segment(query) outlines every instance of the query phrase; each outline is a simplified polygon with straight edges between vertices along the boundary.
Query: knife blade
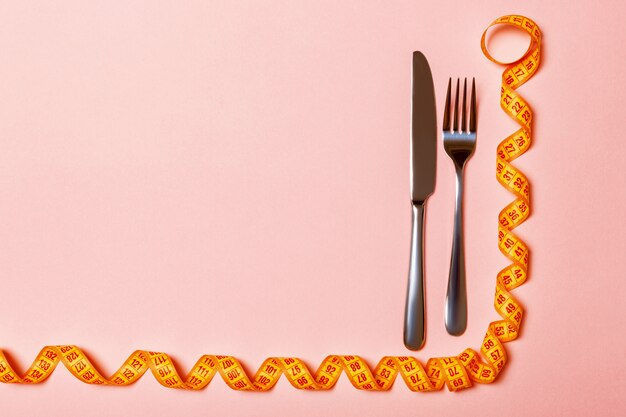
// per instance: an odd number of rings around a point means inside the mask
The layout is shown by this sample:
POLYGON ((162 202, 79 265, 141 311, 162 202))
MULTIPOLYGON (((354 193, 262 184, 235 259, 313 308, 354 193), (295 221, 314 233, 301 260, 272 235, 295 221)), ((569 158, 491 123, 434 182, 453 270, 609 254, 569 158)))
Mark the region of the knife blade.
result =
POLYGON ((436 123, 436 112, 434 86, 431 71, 425 56, 416 50, 413 54, 412 67, 411 141, 410 151, 411 155, 411 171, 412 233, 409 272, 405 311, 404 334, 404 345, 411 350, 418 350, 423 346, 425 339, 424 287, 424 263, 423 242, 424 206, 428 197, 433 193, 435 187, 437 134, 436 123))
POLYGON ((411 189, 412 201, 423 204, 429 196, 433 193, 435 186, 437 133, 436 122, 436 113, 434 87, 431 71, 425 56, 416 50, 413 54, 411 136, 411 189))

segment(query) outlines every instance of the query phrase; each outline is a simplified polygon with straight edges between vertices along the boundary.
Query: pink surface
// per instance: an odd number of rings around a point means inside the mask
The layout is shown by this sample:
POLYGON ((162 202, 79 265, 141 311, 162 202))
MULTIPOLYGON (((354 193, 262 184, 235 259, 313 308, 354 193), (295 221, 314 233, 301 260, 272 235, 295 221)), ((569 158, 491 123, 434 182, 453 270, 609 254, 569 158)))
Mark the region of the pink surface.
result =
POLYGON ((252 373, 267 355, 298 355, 313 368, 329 353, 359 354, 374 365, 382 355, 410 354, 401 343, 410 226, 408 149, 411 51, 421 49, 430 60, 441 108, 447 76, 476 76, 479 99, 479 143, 467 173, 466 227, 470 319, 467 332, 458 339, 445 334, 443 309, 451 240, 454 182, 451 162, 440 147, 437 188, 427 208, 427 274, 428 342, 417 358, 459 354, 466 347, 478 348, 488 323, 498 317, 491 306, 496 273, 506 262, 497 250, 496 213, 512 198, 494 180, 495 145, 516 127, 497 107, 501 68, 489 62, 478 48, 482 31, 494 19, 509 12, 527 15, 538 23, 545 33, 542 68, 520 91, 535 109, 534 146, 517 163, 533 181, 533 216, 518 231, 532 249, 530 280, 515 293, 527 310, 520 339, 506 345, 511 361, 496 383, 458 393, 414 394, 399 380, 390 393, 358 393, 343 376, 333 392, 299 392, 282 379, 270 394, 234 393, 218 378, 202 393, 163 389, 149 374, 129 388, 100 388, 82 384, 61 367, 42 386, 0 386, 1 414, 14 416, 229 415, 369 416, 450 415, 552 415, 624 415, 624 234, 624 118, 624 26, 615 18, 625 12, 623 2, 528 1, 507 6, 501 1, 462 2, 264 1, 158 1, 92 2, 59 0, 54 2, 2 2, 0 33, 0 268, 2 276, 0 346, 24 369, 45 344, 73 343, 81 347, 109 374, 136 348, 169 352, 185 372, 202 353, 236 355, 252 373))

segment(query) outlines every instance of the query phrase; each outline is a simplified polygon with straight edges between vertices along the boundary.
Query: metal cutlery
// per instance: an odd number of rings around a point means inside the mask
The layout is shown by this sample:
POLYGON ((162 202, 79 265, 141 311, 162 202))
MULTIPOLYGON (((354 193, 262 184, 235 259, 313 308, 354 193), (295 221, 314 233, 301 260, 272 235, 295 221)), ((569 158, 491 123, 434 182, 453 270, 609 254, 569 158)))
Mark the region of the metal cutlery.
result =
POLYGON ((451 101, 451 78, 448 83, 443 124, 443 143, 445 151, 453 161, 456 174, 456 199, 452 250, 448 286, 445 305, 445 325, 448 332, 453 335, 460 335, 465 331, 467 324, 467 307, 466 278, 464 252, 463 207, 464 170, 466 163, 473 154, 476 143, 476 96, 474 79, 472 80, 471 95, 469 110, 469 129, 466 115, 467 79, 464 80, 460 129, 458 116, 459 100, 459 79, 457 79, 454 106, 454 110, 451 129, 450 109, 451 101))
POLYGON ((425 338, 424 301, 424 257, 423 248, 424 214, 424 206, 428 197, 433 193, 435 186, 437 136, 434 88, 431 71, 426 59, 421 52, 415 50, 413 54, 412 69, 411 144, 411 189, 412 211, 412 233, 409 270, 404 327, 404 345, 411 350, 418 350, 423 346, 425 338))

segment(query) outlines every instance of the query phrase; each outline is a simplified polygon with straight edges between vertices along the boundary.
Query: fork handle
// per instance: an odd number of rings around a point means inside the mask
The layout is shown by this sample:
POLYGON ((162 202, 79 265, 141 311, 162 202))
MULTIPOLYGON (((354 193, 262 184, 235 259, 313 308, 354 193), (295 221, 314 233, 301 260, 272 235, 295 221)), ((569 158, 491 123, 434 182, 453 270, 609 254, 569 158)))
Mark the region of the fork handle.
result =
POLYGON ((418 350, 423 346, 425 338, 424 325, 424 277, 423 235, 424 205, 419 203, 413 202, 412 207, 412 231, 410 261, 407 294, 405 310, 404 333, 404 343, 407 348, 411 350, 418 350))
POLYGON ((445 325, 449 334, 454 335, 460 335, 466 330, 467 322, 467 308, 466 277, 464 253, 463 210, 463 180, 464 166, 459 166, 455 163, 456 171, 456 198, 454 227, 451 259, 445 309, 445 325))

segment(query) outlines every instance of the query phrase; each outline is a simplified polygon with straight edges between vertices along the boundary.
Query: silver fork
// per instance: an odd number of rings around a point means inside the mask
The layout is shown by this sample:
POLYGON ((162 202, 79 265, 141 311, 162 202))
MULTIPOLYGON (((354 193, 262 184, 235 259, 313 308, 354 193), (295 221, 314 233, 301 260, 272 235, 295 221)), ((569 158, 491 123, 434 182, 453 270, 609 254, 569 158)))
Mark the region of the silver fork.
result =
POLYGON ((472 83, 469 122, 469 129, 467 129, 466 105, 467 79, 464 80, 461 125, 459 130, 458 110, 459 104, 459 79, 457 79, 455 98, 452 131, 450 127, 451 77, 448 84, 443 123, 443 142, 445 151, 454 162, 456 174, 456 200, 453 239, 450 269, 445 310, 445 323, 448 334, 459 335, 465 331, 467 324, 467 302, 464 251, 463 216, 463 180, 465 164, 472 155, 476 144, 476 106, 475 83, 473 78, 472 83))

